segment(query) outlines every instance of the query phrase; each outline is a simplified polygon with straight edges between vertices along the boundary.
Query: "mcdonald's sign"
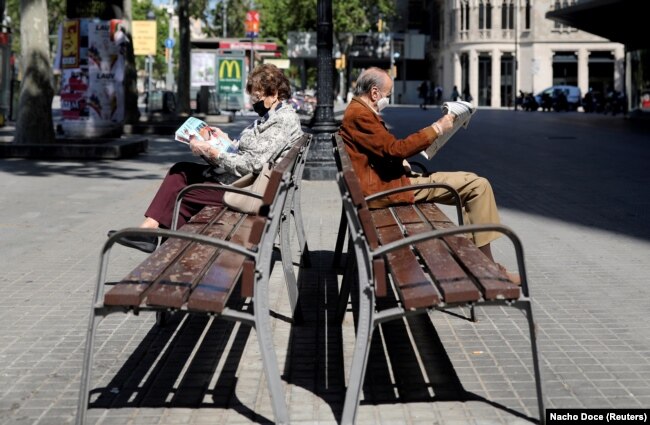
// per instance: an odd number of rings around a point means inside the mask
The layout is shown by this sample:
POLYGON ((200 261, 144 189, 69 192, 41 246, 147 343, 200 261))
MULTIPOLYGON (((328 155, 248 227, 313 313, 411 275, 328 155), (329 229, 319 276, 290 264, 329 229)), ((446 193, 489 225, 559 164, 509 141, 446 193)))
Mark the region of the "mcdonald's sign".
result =
POLYGON ((235 59, 221 59, 219 67, 219 80, 231 80, 235 79, 237 80, 241 80, 242 72, 242 61, 235 59))
POLYGON ((244 56, 238 56, 218 55, 216 67, 217 71, 217 90, 221 102, 225 102, 220 107, 223 109, 240 109, 244 107, 244 93, 246 73, 245 60, 244 56))

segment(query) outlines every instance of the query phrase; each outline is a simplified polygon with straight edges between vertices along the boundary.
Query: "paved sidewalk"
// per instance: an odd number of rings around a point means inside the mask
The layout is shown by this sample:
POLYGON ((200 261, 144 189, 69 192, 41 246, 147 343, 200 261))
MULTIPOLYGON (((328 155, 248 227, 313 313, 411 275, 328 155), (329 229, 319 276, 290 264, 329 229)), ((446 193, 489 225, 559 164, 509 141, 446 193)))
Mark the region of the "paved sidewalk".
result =
MULTIPOLYGON (((503 222, 516 231, 523 241, 539 337, 540 356, 546 408, 580 408, 597 407, 650 408, 650 329, 645 322, 650 298, 648 287, 650 272, 650 138, 647 124, 632 123, 617 117, 576 113, 532 113, 479 109, 466 131, 462 129, 428 166, 432 169, 471 170, 491 179, 503 222)), ((116 161, 58 161, 0 159, 0 400, 0 425, 19 424, 59 425, 74 422, 87 323, 101 249, 107 230, 136 225, 169 166, 179 160, 196 160, 183 147, 167 138, 151 138, 148 153, 116 161)), ((538 417, 526 322, 519 310, 493 307, 478 309, 478 324, 440 311, 383 326, 375 335, 358 424, 529 424, 538 417), (383 339, 400 349, 387 351, 383 339)), ((153 315, 113 314, 101 323, 97 339, 89 424, 231 424, 272 423, 273 417, 253 329, 223 321, 189 316, 177 317, 166 328, 155 328, 153 315)), ((330 268, 340 209, 339 195, 333 181, 308 181, 303 184, 303 209, 314 268, 301 271, 302 299, 306 322, 302 327, 290 326, 287 295, 279 262, 272 272, 272 300, 274 336, 292 421, 298 424, 337 424, 340 418, 354 334, 352 313, 348 314, 342 327, 333 320, 340 270, 330 268)), ((415 107, 388 108, 386 118, 402 136, 436 120, 439 112, 415 107)), ((112 252, 109 275, 118 280, 146 255, 118 246, 112 252)), ((494 244, 495 257, 512 268, 515 255, 504 238, 494 244)), ((241 118, 227 127, 235 135, 247 122, 241 118)))

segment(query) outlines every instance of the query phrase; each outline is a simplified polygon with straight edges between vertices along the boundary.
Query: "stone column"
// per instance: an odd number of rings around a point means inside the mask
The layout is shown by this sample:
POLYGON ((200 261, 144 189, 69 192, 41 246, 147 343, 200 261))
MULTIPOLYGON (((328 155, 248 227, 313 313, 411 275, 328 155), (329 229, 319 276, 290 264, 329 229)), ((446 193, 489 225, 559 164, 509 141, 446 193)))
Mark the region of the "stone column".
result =
POLYGON ((580 48, 577 53, 578 65, 578 80, 577 84, 580 89, 582 93, 587 93, 589 88, 589 50, 582 48, 580 48))
POLYGON ((491 99, 491 107, 500 107, 501 103, 501 66, 500 68, 501 60, 501 53, 499 49, 493 49, 491 53, 491 74, 492 72, 491 79, 492 90, 491 99))
POLYGON ((308 180, 324 180, 333 179, 337 171, 332 152, 331 134, 339 129, 334 119, 333 108, 334 93, 333 78, 334 69, 332 56, 333 40, 332 7, 331 0, 317 0, 317 61, 318 65, 317 76, 318 85, 317 104, 312 123, 312 132, 314 136, 307 158, 304 171, 304 178, 308 180))
POLYGON ((470 94, 473 98, 472 103, 476 105, 478 102, 478 92, 479 88, 478 81, 479 76, 478 69, 478 52, 473 48, 468 52, 469 56, 469 86, 470 94))

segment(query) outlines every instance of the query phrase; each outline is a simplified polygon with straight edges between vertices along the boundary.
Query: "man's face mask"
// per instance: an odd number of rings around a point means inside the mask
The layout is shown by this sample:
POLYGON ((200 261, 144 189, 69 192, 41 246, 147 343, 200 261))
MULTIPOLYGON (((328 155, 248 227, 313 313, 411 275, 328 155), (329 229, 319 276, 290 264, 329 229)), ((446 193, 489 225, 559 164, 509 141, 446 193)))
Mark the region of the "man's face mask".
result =
POLYGON ((383 97, 377 101, 377 109, 379 112, 389 105, 389 98, 387 97, 383 97))

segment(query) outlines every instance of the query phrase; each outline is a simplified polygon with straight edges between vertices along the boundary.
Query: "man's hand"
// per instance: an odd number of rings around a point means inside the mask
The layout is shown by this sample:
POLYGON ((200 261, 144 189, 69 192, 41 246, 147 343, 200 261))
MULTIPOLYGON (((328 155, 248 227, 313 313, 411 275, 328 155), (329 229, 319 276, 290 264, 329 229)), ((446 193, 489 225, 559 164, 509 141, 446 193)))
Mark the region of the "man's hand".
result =
POLYGON ((452 130, 454 121, 456 117, 452 114, 445 114, 438 120, 433 124, 434 129, 439 133, 439 136, 452 130))

